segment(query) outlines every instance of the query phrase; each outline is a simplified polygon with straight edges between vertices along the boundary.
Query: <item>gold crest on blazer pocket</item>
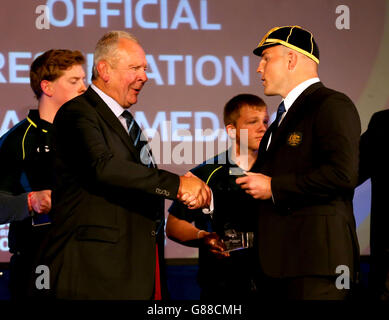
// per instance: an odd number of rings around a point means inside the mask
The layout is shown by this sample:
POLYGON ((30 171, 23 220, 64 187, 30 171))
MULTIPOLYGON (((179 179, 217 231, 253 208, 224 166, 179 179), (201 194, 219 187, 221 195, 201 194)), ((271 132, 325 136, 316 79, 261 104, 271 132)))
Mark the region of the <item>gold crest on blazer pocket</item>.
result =
POLYGON ((287 144, 292 147, 296 147, 300 145, 302 142, 302 133, 300 132, 293 132, 289 134, 287 140, 287 144))

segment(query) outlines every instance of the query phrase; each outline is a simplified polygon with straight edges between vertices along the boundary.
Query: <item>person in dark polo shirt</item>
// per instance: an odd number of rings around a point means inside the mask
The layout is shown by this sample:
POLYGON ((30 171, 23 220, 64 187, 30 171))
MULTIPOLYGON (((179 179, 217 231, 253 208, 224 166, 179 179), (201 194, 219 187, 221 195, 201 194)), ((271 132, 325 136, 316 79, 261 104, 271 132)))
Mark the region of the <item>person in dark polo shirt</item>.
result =
MULTIPOLYGON (((38 101, 38 109, 30 110, 27 118, 17 124, 1 137, 0 144, 0 190, 3 190, 16 197, 26 193, 29 214, 26 215, 25 209, 18 214, 20 218, 14 220, 14 215, 8 215, 8 220, 4 219, 3 223, 11 222, 9 234, 9 247, 12 254, 10 266, 10 291, 12 299, 24 299, 28 296, 29 280, 36 251, 45 236, 50 225, 49 218, 47 214, 51 206, 53 142, 52 138, 53 120, 60 107, 67 101, 84 92, 86 88, 84 83, 85 75, 82 65, 86 61, 81 52, 61 49, 57 50, 52 49, 45 52, 34 60, 30 69, 30 84, 38 101), (42 194, 45 198, 45 208, 36 207, 36 198, 42 194)), ((7 215, 7 211, 2 211, 2 215, 7 215)))
POLYGON ((242 175, 245 171, 249 171, 256 159, 260 142, 267 128, 269 119, 266 105, 262 99, 257 96, 249 94, 240 94, 231 99, 224 108, 224 121, 228 135, 232 140, 232 146, 228 151, 224 152, 194 168, 190 171, 207 183, 213 192, 214 207, 212 213, 205 214, 200 210, 189 210, 183 205, 176 201, 170 206, 166 230, 168 238, 186 245, 199 247, 199 267, 198 280, 201 290, 201 299, 209 300, 234 298, 240 299, 253 297, 256 291, 254 279, 255 258, 252 246, 256 217, 255 200, 241 189, 235 182, 237 175, 242 175))

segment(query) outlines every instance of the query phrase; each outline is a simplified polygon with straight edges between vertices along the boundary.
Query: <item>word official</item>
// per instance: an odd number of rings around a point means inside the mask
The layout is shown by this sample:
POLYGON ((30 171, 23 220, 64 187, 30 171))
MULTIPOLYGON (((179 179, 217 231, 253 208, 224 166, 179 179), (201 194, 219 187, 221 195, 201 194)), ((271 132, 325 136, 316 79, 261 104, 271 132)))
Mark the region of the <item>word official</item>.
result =
POLYGON ((59 27, 67 27, 71 25, 75 22, 77 27, 84 27, 88 24, 94 26, 98 23, 100 27, 105 28, 109 27, 109 21, 116 22, 121 19, 124 28, 132 28, 136 26, 146 29, 177 29, 180 27, 188 27, 193 30, 221 30, 221 24, 217 23, 210 23, 208 19, 208 0, 193 1, 185 0, 174 1, 164 0, 139 0, 135 1, 131 0, 78 0, 74 1, 68 0, 48 0, 47 2, 49 21, 52 26, 59 27), (150 15, 150 11, 157 11, 155 15, 150 15), (199 11, 199 17, 196 18, 195 12, 199 11), (99 15, 100 19, 92 18, 99 15))

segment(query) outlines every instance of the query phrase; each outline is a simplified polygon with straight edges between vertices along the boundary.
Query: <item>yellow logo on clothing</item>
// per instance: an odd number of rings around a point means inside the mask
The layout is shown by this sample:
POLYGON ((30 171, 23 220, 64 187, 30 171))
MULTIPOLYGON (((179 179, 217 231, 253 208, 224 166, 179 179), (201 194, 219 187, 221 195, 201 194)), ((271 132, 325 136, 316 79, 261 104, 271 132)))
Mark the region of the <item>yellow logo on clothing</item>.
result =
POLYGON ((298 132, 293 132, 288 136, 288 140, 287 141, 289 146, 295 147, 302 143, 302 133, 298 132))

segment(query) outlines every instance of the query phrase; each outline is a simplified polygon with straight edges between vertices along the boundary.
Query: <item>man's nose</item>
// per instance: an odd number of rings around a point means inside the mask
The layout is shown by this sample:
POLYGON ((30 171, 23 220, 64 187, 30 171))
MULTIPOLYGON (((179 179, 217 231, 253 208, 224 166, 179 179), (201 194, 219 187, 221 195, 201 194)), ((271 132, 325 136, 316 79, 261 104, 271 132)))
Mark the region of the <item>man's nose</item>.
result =
POLYGON ((142 70, 140 75, 139 78, 144 84, 147 80, 148 82, 148 78, 145 70, 142 70))
POLYGON ((259 73, 263 73, 263 65, 262 60, 261 60, 258 65, 256 72, 259 73))
POLYGON ((81 81, 81 85, 79 91, 81 93, 85 92, 86 90, 86 86, 84 81, 81 81))

